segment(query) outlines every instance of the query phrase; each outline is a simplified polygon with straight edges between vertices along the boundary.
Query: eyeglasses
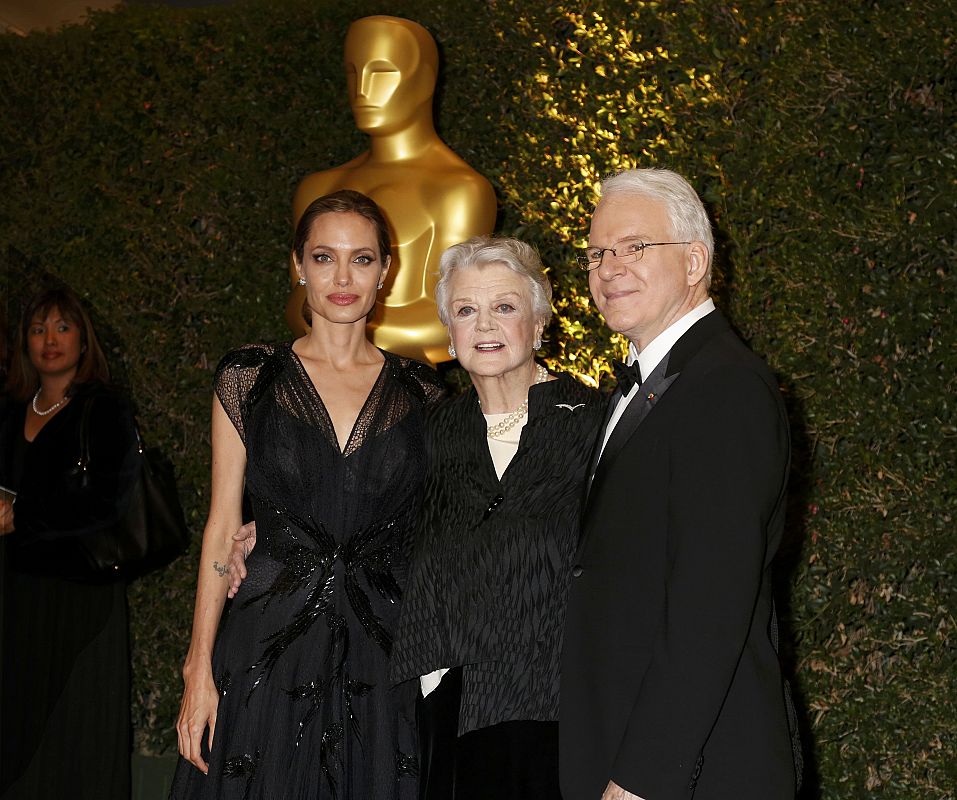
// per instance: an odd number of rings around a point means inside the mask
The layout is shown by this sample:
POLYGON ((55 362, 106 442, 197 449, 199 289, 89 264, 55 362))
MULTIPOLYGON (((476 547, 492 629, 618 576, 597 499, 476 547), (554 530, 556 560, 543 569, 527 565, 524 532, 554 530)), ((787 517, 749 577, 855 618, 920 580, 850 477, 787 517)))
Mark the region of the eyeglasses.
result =
POLYGON ((620 253, 613 248, 587 248, 576 256, 576 261, 582 269, 590 271, 600 267, 605 253, 610 253, 618 259, 620 263, 626 264, 635 262, 641 259, 646 248, 655 246, 674 245, 684 245, 692 243, 687 241, 679 242, 656 242, 646 243, 639 240, 635 240, 628 243, 622 247, 620 253))

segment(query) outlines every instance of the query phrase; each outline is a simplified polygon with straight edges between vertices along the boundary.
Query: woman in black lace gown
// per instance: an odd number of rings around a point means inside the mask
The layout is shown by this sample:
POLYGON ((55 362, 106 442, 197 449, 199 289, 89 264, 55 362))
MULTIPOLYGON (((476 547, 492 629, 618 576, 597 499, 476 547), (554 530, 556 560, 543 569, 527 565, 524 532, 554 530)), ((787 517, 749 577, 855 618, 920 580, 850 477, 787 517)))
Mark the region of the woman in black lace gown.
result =
POLYGON ((359 193, 343 190, 317 200, 304 212, 296 231, 294 254, 313 320, 310 333, 286 346, 247 346, 227 355, 218 367, 213 408, 213 477, 211 505, 204 537, 191 645, 184 667, 185 691, 177 727, 181 758, 172 787, 172 798, 321 798, 402 800, 415 797, 414 686, 393 687, 388 680, 388 663, 425 467, 422 425, 424 407, 442 392, 436 375, 427 366, 377 350, 366 337, 365 322, 390 265, 388 228, 376 205, 359 193), (225 568, 234 533, 240 525, 244 483, 257 519, 258 545, 248 559, 248 576, 216 634, 226 599, 225 568))

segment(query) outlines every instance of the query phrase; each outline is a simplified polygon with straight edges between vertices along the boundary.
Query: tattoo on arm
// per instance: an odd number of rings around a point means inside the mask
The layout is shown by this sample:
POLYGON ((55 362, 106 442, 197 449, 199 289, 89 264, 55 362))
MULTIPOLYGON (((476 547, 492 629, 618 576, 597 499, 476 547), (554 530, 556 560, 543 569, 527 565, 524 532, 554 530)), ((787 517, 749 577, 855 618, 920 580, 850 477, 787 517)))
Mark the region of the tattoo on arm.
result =
POLYGON ((228 569, 227 565, 220 565, 218 561, 214 561, 212 567, 220 577, 225 577, 227 573, 228 569))

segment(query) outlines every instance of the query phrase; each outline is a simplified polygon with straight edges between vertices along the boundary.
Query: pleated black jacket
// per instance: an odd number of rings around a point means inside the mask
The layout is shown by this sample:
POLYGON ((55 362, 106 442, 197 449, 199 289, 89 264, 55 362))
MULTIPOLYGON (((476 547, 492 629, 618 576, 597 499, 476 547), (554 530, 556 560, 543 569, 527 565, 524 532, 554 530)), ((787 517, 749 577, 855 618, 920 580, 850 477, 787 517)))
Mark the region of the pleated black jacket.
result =
POLYGON ((559 665, 570 567, 578 542, 583 483, 604 407, 602 395, 564 374, 556 380, 530 387, 529 418, 512 462, 499 481, 488 449, 485 421, 474 389, 435 408, 426 427, 430 463, 412 570, 393 653, 393 678, 400 682, 446 667, 464 666, 459 734, 509 720, 558 720, 559 665))

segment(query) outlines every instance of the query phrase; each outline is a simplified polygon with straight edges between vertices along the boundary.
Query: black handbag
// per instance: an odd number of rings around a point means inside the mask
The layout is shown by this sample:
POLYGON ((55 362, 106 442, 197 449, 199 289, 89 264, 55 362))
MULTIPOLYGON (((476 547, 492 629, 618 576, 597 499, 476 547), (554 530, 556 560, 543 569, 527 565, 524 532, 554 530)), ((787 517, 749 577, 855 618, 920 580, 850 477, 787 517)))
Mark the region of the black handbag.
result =
MULTIPOLYGON (((118 517, 115 524, 76 538, 87 564, 90 579, 132 578, 166 565, 187 550, 190 535, 178 497, 172 464, 156 449, 144 447, 137 422, 134 417, 133 426, 136 438, 136 448, 130 457, 135 459, 131 484, 118 502, 118 517)), ((82 476, 90 471, 90 420, 93 398, 88 398, 83 410, 80 427, 80 455, 77 467, 82 476)))

